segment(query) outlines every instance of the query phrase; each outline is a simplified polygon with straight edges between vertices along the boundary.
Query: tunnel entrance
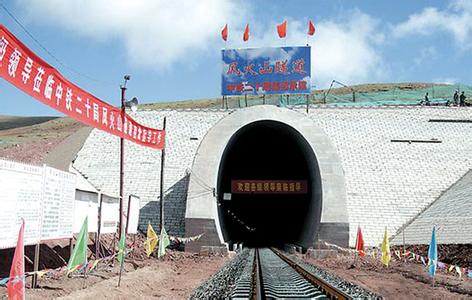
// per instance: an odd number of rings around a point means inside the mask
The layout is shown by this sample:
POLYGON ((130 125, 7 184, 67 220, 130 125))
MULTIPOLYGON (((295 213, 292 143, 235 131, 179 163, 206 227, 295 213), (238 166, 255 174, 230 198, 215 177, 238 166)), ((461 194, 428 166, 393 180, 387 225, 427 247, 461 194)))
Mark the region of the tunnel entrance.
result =
POLYGON ((312 246, 320 221, 322 202, 321 178, 317 160, 311 146, 300 133, 289 125, 275 121, 265 120, 251 123, 238 130, 231 138, 226 146, 220 163, 217 182, 218 213, 221 231, 224 239, 228 244, 242 243, 248 246, 281 246, 285 244, 293 244, 307 248, 312 246))

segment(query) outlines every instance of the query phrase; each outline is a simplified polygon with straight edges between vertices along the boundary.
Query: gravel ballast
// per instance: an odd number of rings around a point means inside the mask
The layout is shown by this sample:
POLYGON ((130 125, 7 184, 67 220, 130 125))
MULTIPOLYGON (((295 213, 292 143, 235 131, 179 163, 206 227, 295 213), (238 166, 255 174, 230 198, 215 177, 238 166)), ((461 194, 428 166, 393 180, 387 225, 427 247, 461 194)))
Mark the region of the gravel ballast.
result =
POLYGON ((219 299, 223 298, 227 299, 230 298, 235 285, 242 273, 249 259, 250 253, 250 249, 244 249, 241 253, 228 263, 220 270, 212 276, 194 291, 194 293, 188 298, 193 299, 219 299))

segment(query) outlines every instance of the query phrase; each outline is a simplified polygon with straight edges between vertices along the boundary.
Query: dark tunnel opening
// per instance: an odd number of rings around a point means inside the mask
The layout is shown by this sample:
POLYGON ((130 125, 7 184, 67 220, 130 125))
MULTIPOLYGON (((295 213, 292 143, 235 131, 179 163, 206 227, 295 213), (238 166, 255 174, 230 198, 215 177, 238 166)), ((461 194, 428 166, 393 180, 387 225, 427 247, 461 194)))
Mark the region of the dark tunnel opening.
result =
POLYGON ((217 188, 218 194, 218 210, 220 225, 224 240, 230 245, 241 243, 247 246, 280 246, 291 244, 307 248, 313 245, 315 235, 320 222, 322 199, 321 179, 317 160, 311 147, 302 135, 292 127, 280 122, 265 120, 252 123, 243 127, 232 136, 225 149, 220 163, 217 188))

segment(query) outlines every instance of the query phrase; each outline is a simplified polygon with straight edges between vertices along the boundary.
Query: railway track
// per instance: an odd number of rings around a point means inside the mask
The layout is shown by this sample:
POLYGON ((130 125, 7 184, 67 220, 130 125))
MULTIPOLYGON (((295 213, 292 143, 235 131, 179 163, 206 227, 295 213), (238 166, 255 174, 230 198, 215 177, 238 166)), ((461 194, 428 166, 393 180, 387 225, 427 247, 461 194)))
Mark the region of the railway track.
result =
POLYGON ((259 249, 253 249, 248 262, 235 286, 232 293, 231 298, 238 299, 297 298, 326 299, 353 299, 352 297, 327 282, 323 279, 317 276, 278 250, 270 248, 263 248, 259 249))

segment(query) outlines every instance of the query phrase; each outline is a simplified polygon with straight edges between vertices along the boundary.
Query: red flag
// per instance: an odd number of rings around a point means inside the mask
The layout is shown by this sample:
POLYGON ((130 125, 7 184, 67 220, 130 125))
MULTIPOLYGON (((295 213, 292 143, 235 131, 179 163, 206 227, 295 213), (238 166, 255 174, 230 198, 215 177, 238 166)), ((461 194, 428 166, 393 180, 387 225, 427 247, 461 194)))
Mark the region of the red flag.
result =
POLYGON ((365 254, 364 244, 363 237, 360 226, 358 228, 356 242, 355 248, 359 255, 360 256, 364 256, 365 254))
POLYGON ((247 24, 244 32, 243 39, 244 42, 248 41, 249 37, 249 25, 247 24))
POLYGON ((226 41, 227 41, 228 33, 228 25, 226 24, 221 33, 222 37, 223 40, 226 41))
POLYGON ((7 285, 8 293, 8 299, 25 299, 25 294, 24 261, 24 246, 23 242, 24 228, 24 222, 23 220, 19 232, 17 244, 14 255, 10 272, 10 277, 7 285))
POLYGON ((312 35, 310 36, 314 35, 315 31, 315 27, 310 19, 309 22, 308 35, 312 35))
POLYGON ((278 25, 277 26, 277 31, 280 38, 285 38, 286 36, 287 21, 285 20, 284 22, 278 25))

